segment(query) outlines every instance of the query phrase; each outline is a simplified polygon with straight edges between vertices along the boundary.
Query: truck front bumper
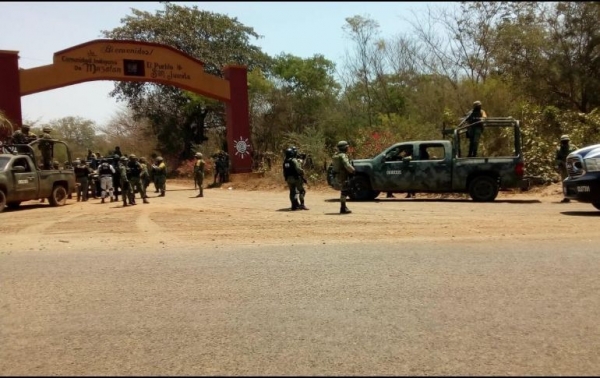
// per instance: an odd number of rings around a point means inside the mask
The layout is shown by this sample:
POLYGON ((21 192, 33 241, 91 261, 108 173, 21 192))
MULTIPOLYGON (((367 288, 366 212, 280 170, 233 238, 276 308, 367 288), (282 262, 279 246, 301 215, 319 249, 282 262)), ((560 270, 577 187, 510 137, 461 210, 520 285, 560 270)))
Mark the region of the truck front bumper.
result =
POLYGON ((585 177, 588 175, 577 178, 568 178, 564 180, 562 184, 564 197, 570 199, 586 203, 600 203, 600 179, 597 177, 585 177))

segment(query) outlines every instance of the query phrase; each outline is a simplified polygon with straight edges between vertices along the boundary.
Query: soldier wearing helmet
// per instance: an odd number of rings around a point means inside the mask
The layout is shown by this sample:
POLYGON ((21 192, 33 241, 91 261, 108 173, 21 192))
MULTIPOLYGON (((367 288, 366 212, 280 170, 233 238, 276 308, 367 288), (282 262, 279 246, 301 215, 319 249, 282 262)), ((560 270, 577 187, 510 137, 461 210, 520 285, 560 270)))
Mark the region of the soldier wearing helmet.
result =
POLYGON ((138 161, 136 155, 131 154, 128 156, 127 169, 127 177, 130 184, 130 203, 134 205, 136 204, 135 199, 135 194, 139 192, 144 204, 148 204, 147 195, 146 197, 145 189, 142 184, 142 179, 143 169, 141 165, 138 161))
POLYGON ((16 130, 12 135, 11 140, 13 144, 27 144, 37 139, 36 135, 30 132, 30 126, 25 124, 23 124, 20 129, 16 130))
POLYGON ((350 162, 346 153, 350 144, 346 141, 340 141, 337 145, 338 151, 332 156, 332 165, 334 177, 341 186, 340 199, 340 214, 348 214, 352 212, 346 207, 346 199, 350 191, 350 186, 349 179, 351 175, 355 173, 355 169, 350 162))
POLYGON ((116 172, 113 166, 109 163, 107 159, 102 159, 97 169, 98 176, 100 184, 101 203, 105 203, 105 199, 108 195, 110 202, 113 202, 113 193, 114 189, 113 184, 113 178, 116 172))
POLYGON ((46 170, 52 169, 53 155, 53 145, 54 145, 52 136, 49 134, 52 132, 52 128, 49 126, 44 126, 42 129, 43 133, 40 136, 40 141, 38 147, 42 155, 43 169, 46 170))
POLYGON ((304 171, 296 158, 297 150, 295 147, 290 147, 285 150, 285 158, 283 164, 283 175, 289 189, 289 197, 291 204, 291 211, 300 210, 309 210, 304 204, 306 192, 303 185, 307 181, 304 177, 304 171))
POLYGON ((156 181, 157 188, 160 192, 159 197, 164 197, 166 190, 166 180, 167 172, 166 165, 163 160, 162 156, 158 156, 155 163, 152 167, 154 171, 154 177, 156 181))
POLYGON ((195 155, 196 160, 194 166, 194 174, 195 190, 196 188, 200 191, 196 197, 203 197, 203 182, 205 170, 205 163, 202 153, 198 152, 195 155))
MULTIPOLYGON (((570 145, 570 136, 565 134, 560 137, 560 144, 557 148, 555 154, 555 168, 559 173, 561 177, 561 181, 564 181, 568 176, 568 172, 566 164, 567 156, 573 151, 577 150, 577 147, 570 145)), ((563 198, 562 203, 566 203, 570 202, 570 198, 563 198)))
POLYGON ((125 156, 121 156, 119 159, 118 171, 119 175, 121 191, 121 195, 123 203, 123 207, 128 206, 128 201, 130 205, 136 205, 132 198, 131 191, 131 186, 128 177, 128 167, 127 169, 128 158, 125 156))
POLYGON ((141 181, 142 179, 142 185, 144 188, 145 198, 148 198, 147 193, 147 189, 150 183, 150 176, 147 164, 145 157, 139 157, 139 162, 142 168, 141 181))
POLYGON ((487 116, 486 112, 482 109, 482 105, 481 101, 475 101, 473 104, 473 109, 469 114, 466 119, 467 124, 471 126, 467 129, 466 135, 469 140, 469 146, 468 157, 476 157, 480 138, 483 131, 483 127, 482 120, 488 117, 487 116))
MULTIPOLYGON (((113 191, 114 201, 117 202, 119 201, 119 194, 122 194, 121 182, 120 165, 120 155, 116 154, 113 154, 111 164, 114 170, 112 187, 113 185, 113 191)), ((113 201, 111 198, 111 202, 113 201)))
POLYGON ((89 185, 89 177, 94 171, 88 166, 84 160, 77 158, 75 161, 74 171, 77 185, 77 201, 88 201, 89 185))

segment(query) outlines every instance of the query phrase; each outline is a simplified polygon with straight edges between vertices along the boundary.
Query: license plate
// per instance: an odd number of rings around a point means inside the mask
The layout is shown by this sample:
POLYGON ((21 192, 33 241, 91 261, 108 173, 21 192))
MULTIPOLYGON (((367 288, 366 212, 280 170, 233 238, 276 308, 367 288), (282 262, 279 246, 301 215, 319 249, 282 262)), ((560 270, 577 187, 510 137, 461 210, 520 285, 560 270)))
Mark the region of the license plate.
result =
POLYGON ((580 193, 586 193, 590 192, 590 187, 588 186, 577 186, 577 192, 580 193))

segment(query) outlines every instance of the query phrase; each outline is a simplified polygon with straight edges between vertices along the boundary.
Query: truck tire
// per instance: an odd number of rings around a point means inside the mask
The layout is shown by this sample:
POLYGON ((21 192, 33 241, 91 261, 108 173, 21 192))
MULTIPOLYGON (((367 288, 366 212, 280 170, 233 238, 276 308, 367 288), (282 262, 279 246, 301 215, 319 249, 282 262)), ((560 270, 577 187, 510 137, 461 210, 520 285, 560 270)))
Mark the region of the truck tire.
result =
POLYGON ((67 196, 68 196, 67 191, 64 186, 60 185, 55 185, 52 191, 51 195, 48 199, 51 206, 62 206, 66 204, 67 196))
POLYGON ((476 202, 490 202, 494 201, 498 194, 499 189, 497 180, 495 178, 488 176, 478 176, 471 181, 469 185, 469 193, 472 199, 476 202))
POLYGON ((374 200, 378 196, 380 192, 372 190, 370 183, 367 177, 361 176, 357 176, 352 178, 350 182, 350 189, 349 199, 356 201, 365 201, 374 200))
POLYGON ((598 210, 600 210, 600 203, 592 203, 593 206, 598 210))
POLYGON ((6 196, 3 190, 0 190, 0 212, 1 212, 5 209, 6 205, 6 196))

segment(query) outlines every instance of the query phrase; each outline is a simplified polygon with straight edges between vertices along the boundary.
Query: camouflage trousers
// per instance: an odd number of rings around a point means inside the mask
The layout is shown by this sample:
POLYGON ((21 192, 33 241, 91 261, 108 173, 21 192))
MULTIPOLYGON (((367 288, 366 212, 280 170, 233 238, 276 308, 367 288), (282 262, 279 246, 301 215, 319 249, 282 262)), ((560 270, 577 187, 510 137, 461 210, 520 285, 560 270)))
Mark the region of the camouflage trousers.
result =
POLYGON ((483 131, 481 127, 471 127, 471 129, 467 131, 467 136, 469 140, 469 146, 468 157, 476 157, 477 155, 479 143, 480 138, 483 131))
POLYGON ((132 192, 130 182, 121 180, 120 184, 121 188, 121 194, 124 207, 128 201, 130 205, 135 203, 135 199, 132 192))
POLYGON ((101 176, 100 178, 101 190, 101 198, 103 199, 107 197, 107 195, 112 198, 113 194, 113 177, 111 176, 101 176))
POLYGON ((340 178, 338 175, 336 178, 340 187, 340 201, 343 205, 344 204, 346 203, 346 199, 349 195, 351 191, 351 186, 349 177, 344 177, 340 178))
POLYGON ((81 178, 76 178, 76 183, 79 184, 77 188, 77 198, 78 202, 80 200, 87 201, 88 199, 89 182, 87 177, 79 177, 81 178))
POLYGON ((564 181, 568 176, 568 172, 565 163, 561 163, 558 168, 559 168, 559 172, 561 177, 561 181, 564 181))
POLYGON ((292 204, 296 203, 296 198, 298 195, 299 204, 304 205, 305 194, 306 192, 303 186, 303 182, 301 178, 289 177, 286 181, 288 185, 289 191, 289 197, 292 204))
POLYGON ((166 190, 166 176, 155 176, 155 184, 157 188, 161 193, 162 195, 166 190))
POLYGON ((135 198, 135 193, 138 192, 140 193, 140 198, 144 199, 144 198, 148 197, 146 195, 146 191, 144 185, 142 185, 142 179, 139 177, 131 177, 129 180, 130 186, 130 190, 133 198, 135 198))
POLYGON ((194 175, 195 185, 196 187, 199 191, 199 195, 203 196, 203 186, 204 174, 202 173, 198 173, 194 175))

